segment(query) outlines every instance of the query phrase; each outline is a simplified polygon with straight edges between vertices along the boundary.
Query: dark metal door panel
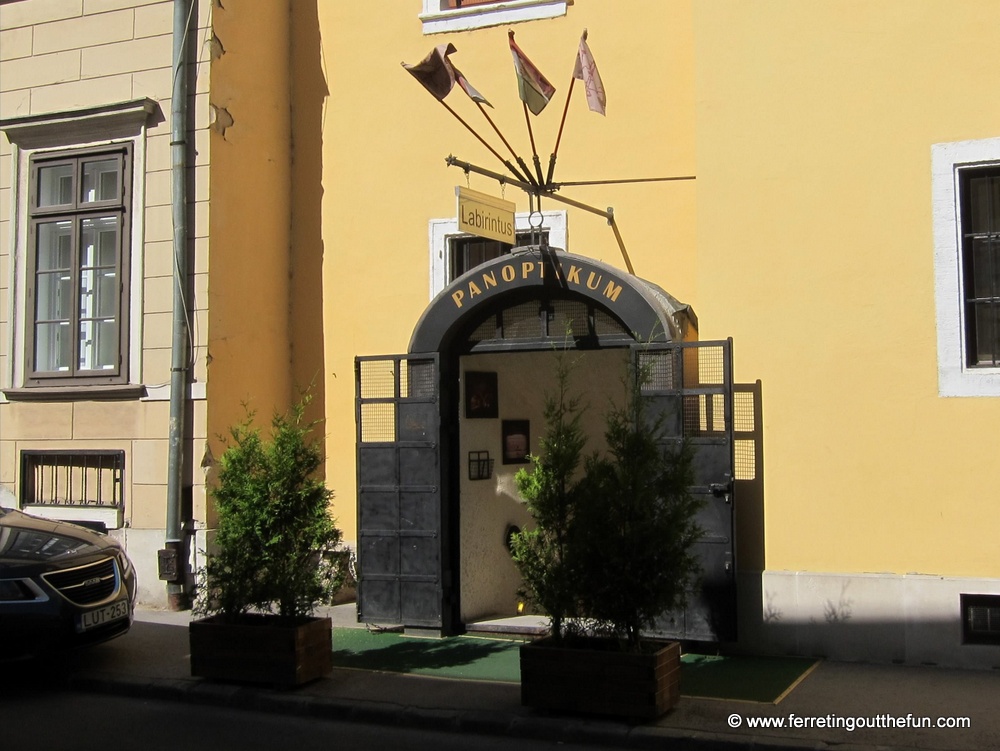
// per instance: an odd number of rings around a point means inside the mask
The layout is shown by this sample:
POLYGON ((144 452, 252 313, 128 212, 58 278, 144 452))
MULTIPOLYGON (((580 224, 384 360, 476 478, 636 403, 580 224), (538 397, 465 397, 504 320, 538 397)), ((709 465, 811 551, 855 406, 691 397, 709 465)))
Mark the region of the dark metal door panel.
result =
POLYGON ((358 508, 358 620, 429 627, 442 626, 441 541, 442 537, 439 380, 437 354, 356 358, 356 393, 358 508))
POLYGON ((695 449, 694 484, 689 490, 704 502, 697 519, 705 533, 694 549, 702 568, 701 576, 684 609, 663 614, 656 624, 655 633, 666 637, 702 641, 731 641, 736 637, 736 591, 734 522, 732 483, 734 467, 731 341, 716 342, 649 344, 636 349, 634 355, 649 377, 643 387, 651 416, 663 415, 666 438, 673 440, 687 439, 695 449))

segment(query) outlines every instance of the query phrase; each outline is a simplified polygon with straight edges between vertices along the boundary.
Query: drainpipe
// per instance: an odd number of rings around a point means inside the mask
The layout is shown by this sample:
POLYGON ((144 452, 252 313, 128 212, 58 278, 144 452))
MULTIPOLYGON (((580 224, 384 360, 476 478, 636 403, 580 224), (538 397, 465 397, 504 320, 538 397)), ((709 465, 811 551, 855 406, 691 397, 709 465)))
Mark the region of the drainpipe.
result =
POLYGON ((173 29, 173 81, 171 107, 171 163, 174 279, 172 308, 173 316, 169 417, 169 439, 165 549, 161 554, 160 578, 167 581, 167 603, 170 610, 187 609, 186 573, 182 510, 182 499, 186 409, 189 365, 189 330, 187 321, 188 231, 187 203, 188 157, 187 139, 188 103, 187 64, 188 32, 194 0, 174 0, 173 29))

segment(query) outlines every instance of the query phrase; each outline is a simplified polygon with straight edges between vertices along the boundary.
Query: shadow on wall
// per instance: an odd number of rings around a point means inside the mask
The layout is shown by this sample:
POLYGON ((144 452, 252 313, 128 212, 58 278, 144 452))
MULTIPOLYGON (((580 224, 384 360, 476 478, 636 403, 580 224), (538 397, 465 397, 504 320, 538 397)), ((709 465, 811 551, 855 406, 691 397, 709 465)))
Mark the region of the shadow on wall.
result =
MULTIPOLYGON (((962 592, 982 590, 984 582, 926 575, 844 574, 782 571, 742 572, 739 576, 740 608, 740 651, 828 658, 846 661, 883 662, 991 669, 1000 668, 1000 646, 963 643, 962 592)), ((1000 586, 995 581, 990 588, 1000 595, 1000 586)))
POLYGON ((760 379, 754 383, 733 385, 734 403, 733 433, 735 460, 734 494, 735 505, 735 528, 737 555, 737 570, 761 571, 765 568, 764 503, 764 476, 762 404, 762 385, 760 379))
POLYGON ((292 383, 299 388, 311 385, 312 400, 306 418, 321 419, 327 414, 324 374, 323 260, 325 251, 322 233, 323 171, 322 125, 329 97, 325 74, 317 1, 292 3, 291 16, 291 34, 293 39, 291 67, 292 107, 292 170, 290 236, 290 324, 292 383))

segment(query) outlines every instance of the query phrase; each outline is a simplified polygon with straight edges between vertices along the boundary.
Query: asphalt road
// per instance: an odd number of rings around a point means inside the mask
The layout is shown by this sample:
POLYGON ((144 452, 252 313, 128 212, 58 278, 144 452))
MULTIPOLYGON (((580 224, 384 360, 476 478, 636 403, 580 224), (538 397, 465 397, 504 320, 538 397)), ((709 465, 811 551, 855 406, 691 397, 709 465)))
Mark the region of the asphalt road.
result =
POLYGON ((21 751, 179 751, 329 751, 334 748, 355 751, 469 751, 499 751, 506 748, 521 751, 583 751, 589 747, 514 738, 471 735, 267 714, 235 709, 136 698, 83 694, 39 686, 33 679, 20 691, 8 684, 0 695, 0 746, 21 751))

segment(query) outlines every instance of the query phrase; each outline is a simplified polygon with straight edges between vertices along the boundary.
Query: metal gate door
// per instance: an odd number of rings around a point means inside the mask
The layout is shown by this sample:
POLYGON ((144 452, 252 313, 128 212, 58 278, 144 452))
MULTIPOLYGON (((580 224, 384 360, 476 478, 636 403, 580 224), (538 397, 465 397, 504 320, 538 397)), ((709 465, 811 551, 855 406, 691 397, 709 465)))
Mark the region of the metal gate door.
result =
POLYGON ((733 426, 733 390, 731 340, 680 344, 647 344, 633 350, 639 366, 649 375, 642 388, 643 395, 649 399, 651 418, 662 414, 666 438, 671 441, 688 440, 695 448, 695 477, 691 492, 704 501, 697 519, 705 534, 696 545, 696 554, 702 566, 702 573, 684 608, 664 614, 656 624, 656 633, 671 638, 701 641, 731 641, 736 639, 736 592, 733 493, 734 461, 733 426))
POLYGON ((403 355, 355 358, 358 498, 358 613, 361 621, 439 628, 442 624, 441 541, 442 537, 439 378, 438 355, 434 353, 425 355, 403 355))

